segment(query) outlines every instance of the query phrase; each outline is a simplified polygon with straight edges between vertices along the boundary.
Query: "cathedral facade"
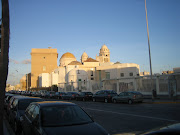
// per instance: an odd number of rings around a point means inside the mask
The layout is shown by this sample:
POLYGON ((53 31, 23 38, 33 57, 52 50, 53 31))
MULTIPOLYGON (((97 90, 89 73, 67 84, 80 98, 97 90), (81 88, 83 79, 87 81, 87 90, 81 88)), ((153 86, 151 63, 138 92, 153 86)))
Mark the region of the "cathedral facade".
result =
MULTIPOLYGON (((41 73, 39 76, 39 87, 50 87, 53 85, 57 85, 58 87, 58 91, 78 91, 76 92, 83 91, 90 91, 94 92, 96 90, 104 89, 103 82, 105 82, 105 80, 111 80, 115 79, 116 80, 122 78, 131 77, 135 77, 139 75, 139 65, 134 63, 120 63, 118 62, 114 63, 110 61, 110 51, 106 45, 103 45, 100 50, 99 52, 99 56, 96 56, 96 59, 90 58, 86 52, 83 53, 79 61, 78 62, 76 58, 72 53, 68 52, 62 55, 59 61, 60 65, 51 72, 47 73, 41 73)), ((132 79, 128 81, 132 82, 132 79)))

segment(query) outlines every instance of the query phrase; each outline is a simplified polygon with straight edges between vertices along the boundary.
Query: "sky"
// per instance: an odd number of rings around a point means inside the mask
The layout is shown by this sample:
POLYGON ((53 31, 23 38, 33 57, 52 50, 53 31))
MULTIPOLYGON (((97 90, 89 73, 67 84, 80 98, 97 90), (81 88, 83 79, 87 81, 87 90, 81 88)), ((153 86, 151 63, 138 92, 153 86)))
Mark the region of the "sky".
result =
MULTIPOLYGON (((7 83, 9 83, 13 85, 19 83, 21 77, 31 71, 31 57, 30 53, 32 48, 46 48, 51 47, 57 49, 59 55, 58 60, 58 66, 60 57, 66 52, 70 52, 75 55, 76 58, 79 62, 81 56, 84 51, 88 54, 88 56, 95 59, 96 53, 98 56, 100 48, 104 44, 106 44, 110 51, 110 58, 111 62, 132 63, 140 64, 140 71, 149 71, 149 58, 148 45, 147 30, 145 8, 145 4, 144 0, 9 0, 10 14, 10 45, 9 56, 10 60, 9 65, 9 71, 7 83)), ((180 35, 180 0, 147 0, 147 9, 149 28, 149 33, 151 50, 152 68, 153 73, 159 73, 165 70, 173 70, 174 67, 180 67, 180 41, 179 43, 180 35)))

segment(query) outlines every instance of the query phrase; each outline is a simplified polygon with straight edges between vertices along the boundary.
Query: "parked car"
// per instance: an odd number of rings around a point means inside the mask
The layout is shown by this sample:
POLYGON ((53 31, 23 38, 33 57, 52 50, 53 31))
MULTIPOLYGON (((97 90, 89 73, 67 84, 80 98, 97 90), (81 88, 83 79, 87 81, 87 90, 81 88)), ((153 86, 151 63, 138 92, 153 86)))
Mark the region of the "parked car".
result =
POLYGON ((27 109, 26 108, 25 115, 21 118, 22 124, 22 128, 23 134, 28 135, 36 135, 34 134, 43 135, 47 134, 50 135, 61 135, 59 134, 66 135, 108 135, 108 133, 105 129, 95 122, 92 119, 86 112, 77 105, 73 103, 69 103, 60 101, 44 101, 46 102, 41 102, 31 103, 27 109))
POLYGON ((62 95, 65 95, 67 93, 63 92, 56 92, 55 94, 55 98, 60 99, 62 99, 62 95))
POLYGON ((88 100, 92 100, 93 93, 91 92, 80 92, 79 95, 76 96, 76 100, 87 101, 88 100))
POLYGON ((35 97, 36 96, 36 92, 35 91, 31 93, 31 96, 35 97))
POLYGON ((12 104, 15 98, 15 97, 20 96, 18 97, 23 97, 19 95, 13 95, 10 99, 8 104, 7 107, 7 115, 9 120, 10 120, 9 115, 10 111, 12 108, 12 104))
POLYGON ((93 100, 93 102, 100 101, 104 101, 105 103, 110 102, 112 101, 112 97, 116 96, 118 94, 113 90, 101 90, 99 91, 98 91, 94 94, 92 98, 93 100))
POLYGON ((67 100, 72 100, 77 98, 75 97, 79 94, 76 92, 68 92, 64 95, 62 95, 62 99, 67 100))
POLYGON ((55 98, 55 91, 50 91, 49 94, 49 98, 55 98))
POLYGON ((139 93, 141 92, 130 91, 128 92, 122 92, 118 95, 112 98, 112 100, 114 103, 121 102, 128 102, 126 103, 131 104, 135 102, 143 102, 143 94, 139 93))
POLYGON ((166 126, 161 127, 153 129, 154 130, 144 132, 139 135, 179 135, 180 133, 180 123, 176 123, 174 124, 170 124, 166 126))
POLYGON ((20 97, 18 96, 16 97, 15 97, 13 102, 12 104, 12 108, 10 109, 9 118, 10 118, 10 122, 11 122, 14 129, 15 133, 21 133, 21 127, 20 118, 23 114, 24 116, 24 113, 26 109, 29 105, 30 103, 35 102, 39 102, 44 100, 40 98, 27 97, 21 96, 20 97))
POLYGON ((41 95, 39 91, 36 91, 35 97, 41 97, 41 95))
POLYGON ((14 95, 12 94, 6 94, 4 101, 4 109, 7 110, 7 107, 9 103, 10 98, 14 95))
POLYGON ((40 90, 39 93, 40 93, 40 97, 46 98, 44 97, 47 95, 48 91, 46 90, 40 90))

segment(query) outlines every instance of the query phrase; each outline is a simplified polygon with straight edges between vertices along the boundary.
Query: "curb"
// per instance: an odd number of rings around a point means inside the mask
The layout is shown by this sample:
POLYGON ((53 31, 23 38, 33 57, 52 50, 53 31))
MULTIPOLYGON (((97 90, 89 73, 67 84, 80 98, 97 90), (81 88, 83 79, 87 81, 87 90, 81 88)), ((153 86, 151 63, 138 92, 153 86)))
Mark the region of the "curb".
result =
POLYGON ((174 101, 168 102, 156 102, 150 101, 152 102, 145 102, 143 103, 152 104, 180 104, 179 100, 178 102, 172 102, 174 101))

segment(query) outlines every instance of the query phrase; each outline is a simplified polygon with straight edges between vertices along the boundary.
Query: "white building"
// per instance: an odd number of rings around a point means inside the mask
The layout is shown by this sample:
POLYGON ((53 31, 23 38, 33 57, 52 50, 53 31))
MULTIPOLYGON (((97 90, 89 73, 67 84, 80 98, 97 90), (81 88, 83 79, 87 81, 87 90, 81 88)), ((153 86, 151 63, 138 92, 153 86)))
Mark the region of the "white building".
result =
MULTIPOLYGON (((81 62, 77 61, 74 55, 68 52, 62 55, 60 59, 60 66, 56 69, 55 69, 50 73, 42 73, 39 77, 39 87, 48 87, 53 85, 57 85, 59 91, 82 91, 86 90, 91 91, 99 89, 103 89, 103 81, 106 80, 134 77, 139 76, 139 65, 134 63, 121 63, 117 62, 117 63, 110 62, 110 52, 106 45, 103 45, 100 50, 99 56, 96 56, 96 60, 91 58, 84 52, 81 57, 81 62)), ((132 80, 127 80, 127 82, 132 82, 132 80)))

